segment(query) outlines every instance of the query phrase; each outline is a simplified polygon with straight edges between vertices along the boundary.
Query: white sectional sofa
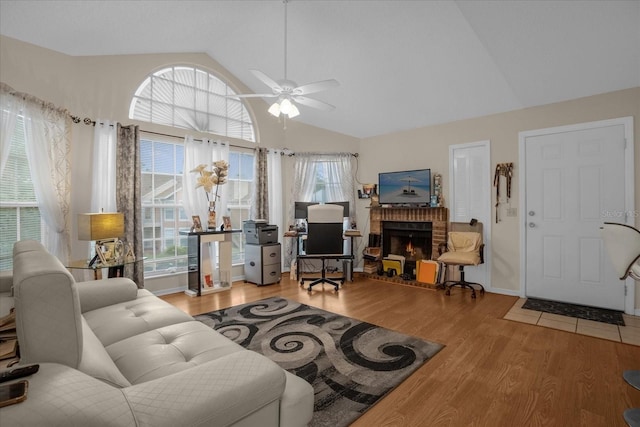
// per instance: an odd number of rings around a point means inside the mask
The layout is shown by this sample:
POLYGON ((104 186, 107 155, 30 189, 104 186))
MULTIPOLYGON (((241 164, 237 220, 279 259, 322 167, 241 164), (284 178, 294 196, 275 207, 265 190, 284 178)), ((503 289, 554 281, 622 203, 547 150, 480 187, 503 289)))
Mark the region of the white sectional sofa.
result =
POLYGON ((59 260, 34 241, 20 241, 14 247, 13 291, 17 317, 17 328, 22 364, 41 363, 40 372, 27 378, 30 383, 26 402, 0 408, 0 418, 2 425, 129 426, 304 426, 313 416, 313 388, 303 380, 285 371, 266 357, 245 349, 178 309, 124 278, 116 278, 77 283, 59 260))

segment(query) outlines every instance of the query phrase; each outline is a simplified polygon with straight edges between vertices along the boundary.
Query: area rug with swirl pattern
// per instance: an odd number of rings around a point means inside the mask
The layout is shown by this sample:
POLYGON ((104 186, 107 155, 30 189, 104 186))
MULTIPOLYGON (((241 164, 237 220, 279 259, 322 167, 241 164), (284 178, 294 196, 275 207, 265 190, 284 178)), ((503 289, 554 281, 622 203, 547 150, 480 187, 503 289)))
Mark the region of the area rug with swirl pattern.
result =
POLYGON ((273 297, 196 316, 194 317, 244 347, 265 355, 288 371, 304 379, 313 386, 315 395, 314 414, 310 426, 345 426, 351 423, 443 348, 441 344, 427 341, 344 316, 278 297, 273 297))

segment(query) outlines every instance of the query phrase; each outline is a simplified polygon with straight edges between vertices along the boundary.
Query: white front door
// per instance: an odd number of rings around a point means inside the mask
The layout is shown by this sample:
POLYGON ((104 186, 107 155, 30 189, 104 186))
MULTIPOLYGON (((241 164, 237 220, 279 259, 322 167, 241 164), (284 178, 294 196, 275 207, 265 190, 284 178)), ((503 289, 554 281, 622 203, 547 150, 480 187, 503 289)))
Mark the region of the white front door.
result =
POLYGON ((484 264, 471 267, 465 267, 465 279, 470 282, 480 283, 487 289, 491 289, 491 280, 490 275, 491 267, 491 185, 490 156, 490 141, 482 141, 473 143, 452 145, 449 149, 450 203, 450 222, 469 222, 473 217, 483 224, 484 264))
POLYGON ((617 279, 604 248, 600 233, 600 227, 604 221, 611 221, 606 212, 625 212, 626 195, 625 184, 625 126, 621 124, 610 124, 602 126, 573 130, 559 128, 539 134, 533 132, 521 139, 521 148, 525 153, 525 205, 522 211, 525 243, 525 296, 618 310, 625 310, 625 297, 624 282, 617 279))

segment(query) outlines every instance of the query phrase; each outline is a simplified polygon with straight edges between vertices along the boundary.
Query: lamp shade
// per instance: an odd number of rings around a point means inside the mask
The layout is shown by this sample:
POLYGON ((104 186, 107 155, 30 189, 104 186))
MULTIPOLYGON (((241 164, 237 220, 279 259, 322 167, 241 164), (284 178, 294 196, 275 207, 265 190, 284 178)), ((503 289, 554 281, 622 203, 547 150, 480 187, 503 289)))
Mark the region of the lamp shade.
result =
POLYGON ((78 214, 77 227, 78 225, 78 239, 91 241, 115 238, 120 237, 124 235, 124 214, 120 213, 86 213, 84 214, 78 214))

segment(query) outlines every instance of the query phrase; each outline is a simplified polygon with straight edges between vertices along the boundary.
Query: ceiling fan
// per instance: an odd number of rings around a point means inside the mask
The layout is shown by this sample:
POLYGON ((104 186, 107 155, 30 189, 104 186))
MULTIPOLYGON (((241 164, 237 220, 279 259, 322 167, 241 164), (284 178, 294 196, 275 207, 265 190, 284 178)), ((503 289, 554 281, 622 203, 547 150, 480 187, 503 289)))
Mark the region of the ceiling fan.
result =
POLYGON ((333 87, 339 86, 339 82, 334 79, 324 80, 298 86, 297 83, 287 78, 287 6, 288 0, 283 0, 284 6, 284 79, 275 81, 259 70, 250 70, 258 79, 271 89, 272 93, 252 94, 239 94, 229 96, 235 98, 250 98, 254 97, 269 98, 278 98, 267 111, 278 118, 281 114, 285 117, 292 118, 299 115, 299 111, 295 104, 298 104, 326 111, 330 111, 336 108, 332 105, 327 103, 307 96, 333 87))

